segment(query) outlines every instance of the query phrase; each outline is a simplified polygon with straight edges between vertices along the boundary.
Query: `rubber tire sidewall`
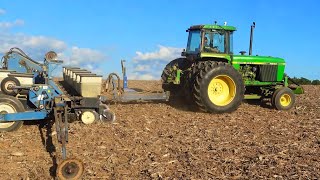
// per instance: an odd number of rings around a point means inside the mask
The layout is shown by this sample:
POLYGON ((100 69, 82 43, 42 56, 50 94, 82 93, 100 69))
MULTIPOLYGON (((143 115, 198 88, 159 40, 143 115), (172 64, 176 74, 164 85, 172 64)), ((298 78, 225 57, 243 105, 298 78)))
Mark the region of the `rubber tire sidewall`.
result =
POLYGON ((171 68, 175 65, 182 69, 184 68, 184 62, 187 61, 186 58, 177 58, 168 63, 165 67, 163 71, 161 76, 162 84, 162 89, 165 91, 170 91, 170 97, 177 96, 181 95, 183 93, 181 92, 180 92, 183 86, 182 84, 165 83, 168 77, 169 72, 170 68, 171 68))
POLYGON ((277 90, 276 91, 274 95, 274 101, 273 99, 274 107, 278 110, 289 110, 294 106, 295 102, 295 95, 291 89, 286 87, 282 87, 284 88, 281 88, 277 90), (285 107, 281 105, 280 100, 280 99, 283 94, 288 94, 290 96, 291 100, 290 104, 289 105, 285 107))
POLYGON ((226 66, 218 66, 208 71, 200 83, 200 95, 203 103, 208 111, 214 113, 223 113, 232 112, 236 110, 238 108, 242 101, 244 97, 244 86, 243 82, 242 77, 233 67, 227 64, 224 65, 226 66), (227 105, 223 106, 219 106, 212 103, 208 95, 208 86, 212 79, 221 75, 225 75, 229 77, 234 81, 236 88, 236 93, 234 99, 227 105))
POLYGON ((1 82, 1 91, 5 94, 9 95, 14 96, 17 94, 15 91, 7 91, 5 86, 6 82, 11 81, 15 82, 16 86, 20 86, 20 83, 18 79, 14 77, 8 77, 4 78, 1 82))
POLYGON ((276 108, 275 103, 276 94, 283 88, 279 88, 277 89, 276 89, 272 95, 271 100, 271 105, 275 108, 276 108))
POLYGON ((58 166, 56 172, 57 177, 62 180, 72 179, 76 180, 81 178, 84 172, 84 166, 82 162, 76 159, 71 158, 69 159, 63 160, 58 166), (63 167, 69 162, 71 161, 76 162, 78 163, 74 163, 81 166, 78 166, 80 174, 79 172, 75 177, 71 178, 65 178, 63 175, 63 167), (79 163, 81 164, 78 164, 79 163))
MULTIPOLYGON (((6 103, 12 105, 16 110, 16 112, 24 112, 25 110, 23 104, 16 98, 11 96, 5 95, 0 95, 0 102, 2 103, 6 103)), ((23 125, 23 121, 15 121, 13 125, 7 128, 0 128, 0 132, 10 132, 18 130, 23 125)))

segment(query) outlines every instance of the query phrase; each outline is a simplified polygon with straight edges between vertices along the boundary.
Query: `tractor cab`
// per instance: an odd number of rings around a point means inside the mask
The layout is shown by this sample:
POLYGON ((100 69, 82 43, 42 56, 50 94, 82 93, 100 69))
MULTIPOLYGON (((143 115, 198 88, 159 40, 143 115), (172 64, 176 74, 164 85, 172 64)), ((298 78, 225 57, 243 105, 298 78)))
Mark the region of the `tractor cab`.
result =
POLYGON ((190 33, 189 34, 187 46, 186 50, 181 54, 184 56, 193 55, 197 55, 201 53, 205 53, 226 54, 232 54, 233 52, 233 33, 236 29, 235 27, 229 26, 222 26, 218 25, 214 24, 216 25, 200 25, 192 26, 186 31, 190 33))

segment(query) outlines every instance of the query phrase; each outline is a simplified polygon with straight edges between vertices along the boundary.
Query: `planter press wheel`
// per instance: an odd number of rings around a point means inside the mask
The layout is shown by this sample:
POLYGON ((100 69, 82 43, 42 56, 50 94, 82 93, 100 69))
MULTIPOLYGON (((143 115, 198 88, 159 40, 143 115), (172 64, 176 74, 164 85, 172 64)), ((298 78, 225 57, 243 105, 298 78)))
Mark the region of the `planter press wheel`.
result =
POLYGON ((57 177, 62 180, 68 180, 70 179, 75 180, 81 178, 82 174, 83 176, 84 168, 83 164, 80 160, 74 159, 65 159, 58 165, 57 170, 57 177))
MULTIPOLYGON (((25 110, 23 104, 16 98, 11 96, 5 95, 0 95, 0 114, 7 114, 11 113, 24 112, 25 110)), ((23 123, 23 121, 13 121, 9 122, 0 122, 0 132, 6 132, 15 131, 22 127, 23 123)))
POLYGON ((18 79, 14 77, 8 77, 4 78, 1 82, 1 91, 5 94, 13 96, 15 96, 17 93, 11 88, 15 86, 20 86, 20 83, 18 79))
POLYGON ((110 110, 108 106, 104 104, 100 104, 99 107, 100 120, 103 122, 111 122, 111 123, 115 121, 116 119, 116 117, 114 113, 110 110))

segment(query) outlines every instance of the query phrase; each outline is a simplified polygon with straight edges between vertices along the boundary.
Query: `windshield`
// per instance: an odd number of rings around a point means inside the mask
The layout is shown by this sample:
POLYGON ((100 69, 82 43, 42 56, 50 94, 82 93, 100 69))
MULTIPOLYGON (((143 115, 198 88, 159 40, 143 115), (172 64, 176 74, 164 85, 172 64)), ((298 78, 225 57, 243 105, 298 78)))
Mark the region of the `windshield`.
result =
POLYGON ((229 50, 231 55, 232 53, 233 55, 233 32, 230 32, 229 37, 230 38, 229 45, 230 50, 229 50))
POLYGON ((225 53, 225 33, 221 34, 218 32, 206 32, 204 37, 203 50, 205 52, 221 53, 225 53))
POLYGON ((200 30, 195 30, 197 31, 190 31, 189 34, 187 46, 186 52, 189 54, 195 54, 199 52, 199 50, 201 39, 200 30))

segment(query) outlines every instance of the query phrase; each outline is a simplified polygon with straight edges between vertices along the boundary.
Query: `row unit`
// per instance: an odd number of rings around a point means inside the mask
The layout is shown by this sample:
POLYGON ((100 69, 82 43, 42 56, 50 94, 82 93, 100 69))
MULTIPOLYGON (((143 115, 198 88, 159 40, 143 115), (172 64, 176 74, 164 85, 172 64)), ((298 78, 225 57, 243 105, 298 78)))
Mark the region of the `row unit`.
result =
POLYGON ((100 95, 101 95, 102 80, 102 76, 94 74, 89 71, 75 67, 63 67, 63 77, 65 82, 76 91, 80 95, 84 97, 96 97, 100 95))

